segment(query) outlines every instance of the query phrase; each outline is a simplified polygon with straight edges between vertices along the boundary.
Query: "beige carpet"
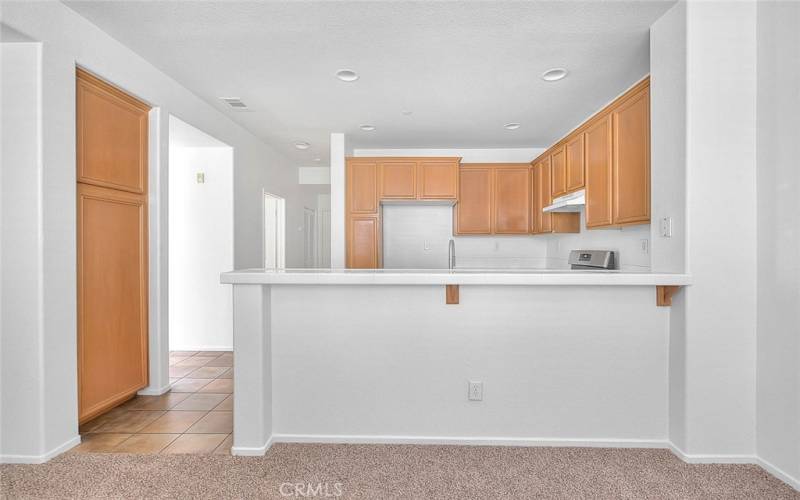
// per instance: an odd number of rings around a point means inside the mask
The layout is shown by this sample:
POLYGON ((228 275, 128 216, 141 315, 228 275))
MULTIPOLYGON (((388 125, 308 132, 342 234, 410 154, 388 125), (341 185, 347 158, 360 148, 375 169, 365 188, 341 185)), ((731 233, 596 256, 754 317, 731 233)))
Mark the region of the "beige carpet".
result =
POLYGON ((378 499, 390 498, 441 499, 571 498, 658 499, 799 499, 800 494, 754 465, 686 465, 666 450, 633 450, 577 448, 464 447, 452 446, 275 444, 266 457, 241 457, 186 455, 66 454, 42 465, 3 465, 0 489, 4 498, 324 498, 334 498, 341 491, 339 498, 378 499), (299 493, 291 486, 280 487, 282 483, 300 483, 299 493))

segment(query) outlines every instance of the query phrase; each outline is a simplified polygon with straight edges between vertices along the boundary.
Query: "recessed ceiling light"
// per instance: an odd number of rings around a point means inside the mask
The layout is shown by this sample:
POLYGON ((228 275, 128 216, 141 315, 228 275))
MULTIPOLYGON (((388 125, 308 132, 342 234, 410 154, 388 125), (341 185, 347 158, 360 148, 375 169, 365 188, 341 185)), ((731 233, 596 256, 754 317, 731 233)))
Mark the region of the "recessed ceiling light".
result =
POLYGON ((568 72, 565 68, 554 68, 546 71, 541 76, 543 80, 548 81, 557 81, 562 79, 567 76, 568 72))
POLYGON ((309 149, 310 145, 308 142, 300 141, 302 142, 296 142, 294 145, 296 149, 301 150, 305 150, 309 149))
POLYGON ((360 129, 364 131, 373 131, 377 128, 373 125, 365 124, 364 125, 360 125, 360 129))
POLYGON ((518 123, 509 123, 505 125, 504 124, 504 128, 508 130, 515 130, 519 128, 520 128, 521 125, 518 123))
POLYGON ((359 77, 355 71, 348 69, 341 69, 336 72, 336 77, 341 80, 347 82, 352 82, 358 79, 359 77))

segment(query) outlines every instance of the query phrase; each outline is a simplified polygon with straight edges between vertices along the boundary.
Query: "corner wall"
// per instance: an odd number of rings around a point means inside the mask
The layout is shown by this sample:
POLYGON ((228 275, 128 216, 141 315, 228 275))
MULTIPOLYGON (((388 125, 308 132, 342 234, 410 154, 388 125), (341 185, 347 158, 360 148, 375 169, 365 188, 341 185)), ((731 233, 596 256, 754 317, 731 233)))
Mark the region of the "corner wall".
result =
POLYGON ((800 306, 800 182, 800 143, 798 136, 800 127, 800 6, 797 2, 759 2, 757 9, 758 68, 757 129, 758 278, 757 415, 756 424, 758 457, 769 470, 800 489, 800 306))

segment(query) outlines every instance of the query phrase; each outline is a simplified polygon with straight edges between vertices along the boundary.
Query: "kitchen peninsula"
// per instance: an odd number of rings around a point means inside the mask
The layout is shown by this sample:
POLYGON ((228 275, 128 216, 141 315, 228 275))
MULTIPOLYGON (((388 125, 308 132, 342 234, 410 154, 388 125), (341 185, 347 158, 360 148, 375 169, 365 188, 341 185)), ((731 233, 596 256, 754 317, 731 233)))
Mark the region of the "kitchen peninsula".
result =
POLYGON ((360 442, 601 445, 606 446, 666 446, 669 307, 658 307, 656 287, 690 285, 688 274, 571 271, 375 270, 254 269, 222 273, 221 282, 233 285, 235 373, 234 455, 261 455, 275 442, 360 442), (460 285, 460 304, 446 304, 444 288, 448 285, 460 285), (468 400, 467 387, 469 382, 480 382, 482 401, 468 400))

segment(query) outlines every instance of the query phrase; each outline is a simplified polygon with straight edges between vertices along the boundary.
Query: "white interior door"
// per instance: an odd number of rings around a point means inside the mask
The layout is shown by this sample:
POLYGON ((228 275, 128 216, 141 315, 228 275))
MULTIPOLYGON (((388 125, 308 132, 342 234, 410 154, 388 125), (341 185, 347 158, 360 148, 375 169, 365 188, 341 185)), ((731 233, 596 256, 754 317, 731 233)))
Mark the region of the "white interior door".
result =
POLYGON ((264 192, 264 268, 285 268, 285 199, 264 192))

